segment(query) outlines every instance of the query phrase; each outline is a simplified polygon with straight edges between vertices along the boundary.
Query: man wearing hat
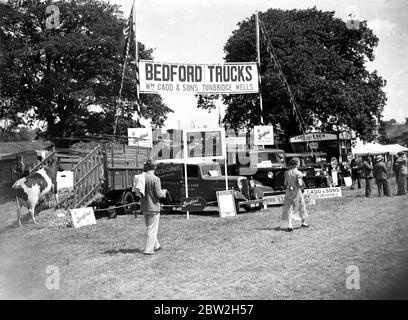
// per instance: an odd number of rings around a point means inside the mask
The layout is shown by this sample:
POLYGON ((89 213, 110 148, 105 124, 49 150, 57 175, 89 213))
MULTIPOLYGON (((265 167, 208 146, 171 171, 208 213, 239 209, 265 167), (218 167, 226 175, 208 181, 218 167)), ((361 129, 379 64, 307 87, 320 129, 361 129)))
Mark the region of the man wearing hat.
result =
POLYGON ((377 185, 378 191, 378 195, 381 197, 382 193, 386 196, 390 197, 391 196, 389 188, 388 178, 388 174, 386 166, 381 155, 377 155, 375 159, 376 159, 376 162, 373 167, 373 175, 377 185))
POLYGON ((406 195, 407 193, 407 173, 408 175, 407 166, 407 158, 404 152, 398 152, 398 157, 396 161, 397 171, 396 169, 398 176, 397 175, 398 190, 397 195, 406 195))
POLYGON ((306 221, 308 214, 306 210, 305 200, 303 195, 302 190, 305 186, 302 172, 297 169, 300 164, 300 158, 293 158, 290 162, 290 167, 285 173, 285 183, 286 191, 283 203, 282 214, 282 219, 287 222, 288 227, 286 231, 293 231, 292 220, 301 220, 301 227, 309 227, 306 221), (298 212, 298 216, 294 214, 298 212))

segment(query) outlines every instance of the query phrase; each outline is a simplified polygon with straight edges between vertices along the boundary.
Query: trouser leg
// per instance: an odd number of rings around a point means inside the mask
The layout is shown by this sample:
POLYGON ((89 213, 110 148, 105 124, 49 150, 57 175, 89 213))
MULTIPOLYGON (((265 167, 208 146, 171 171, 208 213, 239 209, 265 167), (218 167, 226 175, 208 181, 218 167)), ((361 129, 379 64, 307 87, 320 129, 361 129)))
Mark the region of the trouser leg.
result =
POLYGON ((388 181, 387 179, 383 179, 383 183, 384 195, 387 196, 391 196, 389 185, 388 181))
POLYGON ((371 179, 365 179, 366 184, 365 195, 366 197, 370 197, 371 193, 371 179))
POLYGON ((148 214, 144 213, 146 223, 145 252, 146 253, 153 253, 155 249, 159 249, 160 245, 157 238, 159 223, 160 213, 154 214, 148 214))

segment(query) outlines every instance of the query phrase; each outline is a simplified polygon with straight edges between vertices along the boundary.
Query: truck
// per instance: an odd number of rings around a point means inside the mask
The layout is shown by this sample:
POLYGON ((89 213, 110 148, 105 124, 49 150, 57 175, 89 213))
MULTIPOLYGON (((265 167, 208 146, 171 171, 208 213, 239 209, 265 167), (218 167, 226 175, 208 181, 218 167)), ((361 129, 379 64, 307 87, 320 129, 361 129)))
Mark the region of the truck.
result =
MULTIPOLYGON (((222 174, 220 164, 215 161, 195 159, 187 159, 186 161, 188 184, 188 197, 199 197, 204 199, 208 205, 216 205, 217 201, 217 191, 221 191, 226 190, 227 186, 229 190, 233 190, 237 211, 242 207, 247 211, 256 210, 262 208, 262 198, 273 193, 273 188, 262 186, 251 186, 247 178, 243 176, 235 176, 229 175, 226 177, 222 174)), ((157 167, 155 173, 161 179, 162 188, 169 190, 173 205, 180 206, 183 197, 186 197, 185 184, 185 170, 184 159, 169 159, 156 161, 157 167)))

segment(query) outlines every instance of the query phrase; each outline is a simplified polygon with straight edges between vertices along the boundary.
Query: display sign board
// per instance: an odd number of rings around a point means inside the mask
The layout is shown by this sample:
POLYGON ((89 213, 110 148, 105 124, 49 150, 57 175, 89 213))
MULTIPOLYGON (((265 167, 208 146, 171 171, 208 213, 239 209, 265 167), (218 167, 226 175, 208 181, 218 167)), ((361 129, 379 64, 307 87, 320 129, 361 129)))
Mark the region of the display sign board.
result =
POLYGON ((263 197, 262 200, 263 204, 266 205, 279 205, 283 204, 285 194, 278 194, 280 195, 267 196, 263 197))
POLYGON ((246 137, 226 137, 225 139, 226 147, 227 151, 245 151, 246 141, 246 137))
POLYGON ((233 216, 236 216, 237 212, 236 213, 235 198, 233 192, 233 190, 227 190, 225 191, 218 191, 216 192, 217 196, 217 200, 218 204, 219 214, 221 218, 233 216))
POLYGON ((143 60, 139 62, 140 78, 140 93, 179 94, 235 94, 258 93, 259 89, 258 79, 258 70, 256 62, 231 63, 221 64, 197 64, 156 62, 152 61, 143 60))
POLYGON ((221 159, 226 157, 225 132, 225 128, 216 128, 212 129, 207 128, 203 129, 183 129, 183 142, 184 154, 185 158, 200 158, 221 159))
POLYGON ((307 141, 318 141, 333 140, 337 140, 337 136, 336 134, 326 133, 308 133, 308 134, 296 136, 290 138, 290 143, 302 142, 307 141))
POLYGON ((305 198, 305 200, 308 198, 312 197, 320 199, 325 198, 329 198, 342 197, 342 192, 340 187, 332 187, 330 188, 321 188, 309 189, 305 189, 303 194, 305 198))
POLYGON ((352 185, 352 178, 350 177, 344 177, 344 180, 346 187, 351 187, 352 185))
POLYGON ((273 130, 273 126, 254 126, 254 145, 273 145, 274 143, 273 130))
POLYGON ((152 129, 150 128, 128 128, 128 145, 131 146, 136 146, 143 147, 152 148, 152 129))
POLYGON ((88 225, 92 225, 96 224, 96 220, 93 209, 92 207, 84 207, 86 208, 72 209, 70 210, 73 223, 74 227, 77 228, 88 225))
POLYGON ((203 211, 207 204, 206 200, 201 197, 193 197, 185 198, 187 197, 182 197, 181 200, 182 208, 181 206, 181 211, 187 212, 188 211, 203 211))

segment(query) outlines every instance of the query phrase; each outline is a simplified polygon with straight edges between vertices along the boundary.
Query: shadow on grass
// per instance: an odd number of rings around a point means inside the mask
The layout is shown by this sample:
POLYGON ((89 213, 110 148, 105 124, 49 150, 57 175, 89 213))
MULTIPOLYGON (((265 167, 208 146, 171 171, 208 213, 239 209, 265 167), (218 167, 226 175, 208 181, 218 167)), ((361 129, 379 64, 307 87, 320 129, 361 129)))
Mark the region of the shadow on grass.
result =
POLYGON ((141 249, 119 249, 115 250, 109 250, 102 252, 105 254, 113 255, 116 254, 140 254, 144 255, 144 251, 141 249))
MULTIPOLYGON (((274 231, 291 232, 287 230, 289 229, 287 228, 282 228, 278 226, 279 227, 273 227, 275 228, 270 227, 260 228, 255 228, 255 230, 262 231, 274 231)), ((301 227, 294 227, 293 229, 295 230, 302 229, 301 227)))

